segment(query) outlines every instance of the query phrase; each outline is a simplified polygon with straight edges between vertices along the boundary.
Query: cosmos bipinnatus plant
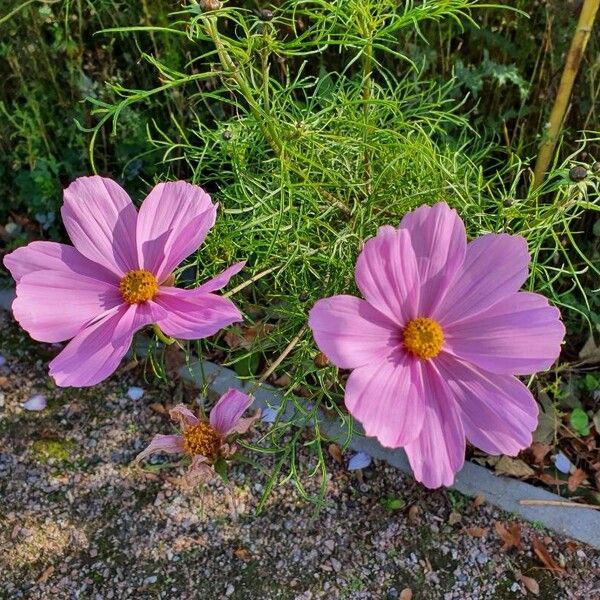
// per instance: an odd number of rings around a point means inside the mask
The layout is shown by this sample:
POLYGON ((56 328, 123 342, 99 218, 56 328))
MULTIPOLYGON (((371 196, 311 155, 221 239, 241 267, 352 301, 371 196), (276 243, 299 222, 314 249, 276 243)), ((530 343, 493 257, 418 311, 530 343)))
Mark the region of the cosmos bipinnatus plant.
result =
MULTIPOLYGON (((245 448, 271 455, 273 466, 263 500, 277 482, 292 480, 304 497, 321 503, 328 480, 317 411, 327 409, 345 425, 350 439, 354 424, 343 403, 346 374, 317 357, 319 351, 307 326, 307 314, 320 298, 342 294, 357 295, 353 267, 365 241, 373 237, 382 225, 398 226, 403 216, 420 205, 445 202, 462 216, 468 240, 491 232, 522 235, 532 260, 525 288, 546 296, 581 327, 589 321, 589 302, 569 254, 574 251, 594 273, 599 270, 576 245, 570 226, 592 204, 587 195, 595 190, 596 180, 573 185, 565 174, 585 143, 536 190, 526 189, 527 166, 519 157, 499 160, 489 140, 480 139, 457 110, 452 79, 440 85, 421 78, 421 65, 408 58, 406 35, 419 35, 425 24, 452 20, 459 25, 471 20, 478 3, 471 0, 432 0, 399 3, 393 0, 289 1, 269 10, 250 10, 225 2, 189 2, 172 13, 167 24, 105 29, 100 36, 176 36, 186 41, 186 54, 177 61, 157 53, 140 56, 156 70, 157 85, 140 90, 112 84, 113 101, 90 98, 97 121, 89 132, 91 161, 99 134, 116 132, 131 109, 141 109, 158 96, 169 98, 169 125, 149 124, 147 140, 161 160, 165 179, 184 176, 203 186, 220 205, 220 219, 200 252, 173 274, 181 286, 193 288, 235 261, 247 260, 243 282, 226 292, 247 320, 242 328, 185 346, 191 359, 214 355, 247 379, 285 378, 283 413, 292 405, 313 428, 306 431, 278 418, 263 438, 245 448)), ((154 360, 156 373, 161 376, 160 360, 154 360)))

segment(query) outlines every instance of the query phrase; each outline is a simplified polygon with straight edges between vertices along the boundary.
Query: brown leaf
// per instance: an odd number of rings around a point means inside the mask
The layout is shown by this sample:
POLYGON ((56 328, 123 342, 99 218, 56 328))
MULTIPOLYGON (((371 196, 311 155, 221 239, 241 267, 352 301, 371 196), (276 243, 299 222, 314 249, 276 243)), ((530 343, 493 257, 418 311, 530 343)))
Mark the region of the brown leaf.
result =
POLYGON ((528 453, 529 452, 533 458, 535 463, 539 465, 543 465, 545 456, 550 452, 552 447, 550 444, 546 444, 538 442, 534 442, 529 449, 528 453))
POLYGON ((290 376, 284 373, 273 381, 273 384, 279 387, 289 387, 291 381, 290 376))
POLYGON ((159 402, 156 402, 149 405, 150 409, 155 412, 159 414, 166 415, 168 414, 168 410, 166 408, 163 404, 159 402))
POLYGON ((413 593, 411 588, 404 588, 401 592, 399 598, 399 600, 412 600, 413 596, 413 593))
POLYGON ((554 572, 563 572, 566 570, 558 564, 552 557, 547 549, 539 538, 532 536, 532 547, 536 555, 545 568, 554 572))
POLYGON ((234 555, 238 558, 244 561, 250 561, 252 557, 250 553, 247 549, 243 547, 239 547, 234 550, 234 555))
POLYGON ((566 542, 566 548, 568 552, 574 552, 579 548, 579 544, 572 540, 570 540, 566 542))
POLYGON ((37 581, 37 583, 43 583, 47 582, 54 572, 55 568, 51 565, 44 570, 39 577, 37 581))
POLYGON ((477 527, 478 526, 474 526, 466 529, 466 532, 472 537, 479 538, 483 537, 487 534, 488 530, 487 528, 477 527))
POLYGON ((527 589, 527 590, 535 595, 539 595, 540 588, 538 582, 534 578, 522 575, 521 574, 520 580, 527 589))
POLYGON ((585 471, 579 468, 577 468, 575 472, 569 476, 568 481, 568 490, 574 493, 577 489, 586 478, 587 475, 585 471))
POLYGON ((332 443, 328 447, 328 451, 329 453, 335 461, 339 464, 343 464, 343 457, 342 453, 338 445, 332 443))
POLYGON ((462 516, 459 512, 452 511, 449 516, 448 521, 449 524, 453 526, 454 525, 458 523, 462 520, 462 516))
POLYGON ((503 474, 518 478, 524 478, 533 476, 535 473, 533 469, 522 460, 509 457, 503 455, 495 466, 495 471, 500 474, 503 474))
POLYGON ((482 495, 479 495, 475 496, 472 502, 471 501, 470 509, 473 510, 484 504, 485 504, 485 497, 482 495))
POLYGON ((329 363, 329 361, 325 354, 321 352, 320 352, 315 356, 314 361, 314 363, 317 368, 322 368, 326 367, 329 363))
POLYGON ((541 481, 547 485, 552 486, 557 485, 555 486, 566 485, 568 481, 559 479, 549 474, 545 473, 541 473, 536 477, 541 481))
POLYGON ((416 522, 419 518, 419 513, 420 515, 421 510, 419 506, 415 504, 415 505, 410 506, 408 510, 408 520, 412 522, 416 522))
POLYGON ((519 522, 514 522, 508 523, 507 528, 499 522, 497 520, 494 525, 497 532, 503 542, 503 545, 500 551, 506 551, 514 547, 517 551, 521 549, 521 528, 519 522))

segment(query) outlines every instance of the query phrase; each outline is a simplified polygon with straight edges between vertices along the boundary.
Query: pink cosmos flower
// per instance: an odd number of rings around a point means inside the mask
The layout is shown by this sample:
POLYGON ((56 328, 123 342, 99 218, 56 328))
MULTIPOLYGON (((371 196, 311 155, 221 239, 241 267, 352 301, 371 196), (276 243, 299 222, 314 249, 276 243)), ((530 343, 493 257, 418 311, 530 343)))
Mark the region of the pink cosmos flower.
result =
POLYGON ((126 192, 111 179, 94 176, 78 178, 65 190, 62 219, 73 246, 38 240, 5 256, 4 263, 16 281, 16 297, 12 306, 15 318, 35 340, 46 342, 70 341, 63 350, 50 364, 50 374, 59 386, 92 386, 113 373, 130 346, 135 332, 150 324, 157 324, 164 333, 175 338, 196 339, 210 336, 229 324, 242 320, 241 314, 231 301, 213 293, 227 284, 230 278, 243 267, 244 262, 235 264, 196 289, 186 290, 173 287, 173 269, 198 248, 215 221, 217 207, 200 187, 182 181, 159 184, 153 188, 138 212, 126 192))
POLYGON ((444 203, 422 207, 406 215, 398 228, 383 226, 377 236, 367 242, 357 260, 355 278, 365 300, 345 294, 317 301, 308 318, 318 347, 340 368, 352 369, 345 390, 345 404, 352 415, 364 426, 365 432, 389 448, 404 447, 416 478, 430 488, 451 484, 464 462, 465 438, 487 453, 514 455, 531 444, 538 413, 537 404, 526 386, 515 377, 550 368, 559 354, 564 331, 559 312, 541 295, 518 291, 528 276, 529 253, 523 237, 503 234, 486 234, 467 244, 463 221, 444 203))
POLYGON ((219 400, 210 413, 209 421, 198 419, 186 406, 180 404, 170 410, 171 419, 177 422, 181 428, 181 434, 173 435, 156 435, 147 448, 136 457, 134 462, 138 463, 147 456, 159 452, 187 454, 193 459, 186 477, 189 483, 194 484, 206 481, 212 477, 214 473, 212 466, 219 458, 227 459, 232 457, 236 450, 236 446, 227 442, 226 438, 236 433, 241 434, 246 433, 259 415, 242 419, 242 414, 252 404, 252 399, 247 395, 235 389, 229 389, 219 400))

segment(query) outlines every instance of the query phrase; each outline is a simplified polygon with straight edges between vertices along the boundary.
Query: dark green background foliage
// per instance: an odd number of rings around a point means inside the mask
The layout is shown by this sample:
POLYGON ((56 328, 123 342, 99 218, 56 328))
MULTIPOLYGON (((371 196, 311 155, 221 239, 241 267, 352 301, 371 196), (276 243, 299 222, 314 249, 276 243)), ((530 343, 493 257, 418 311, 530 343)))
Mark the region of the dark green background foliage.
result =
MULTIPOLYGON (((0 223, 6 223, 9 213, 25 213, 54 235, 59 235, 55 215, 63 187, 76 176, 91 172, 87 150, 91 135, 75 125, 89 128, 95 124, 90 99, 113 102, 120 88, 147 89, 160 83, 156 69, 144 59, 144 53, 157 58, 167 67, 177 71, 199 54, 198 45, 183 37, 160 33, 98 34, 101 29, 141 25, 166 26, 173 19, 168 15, 186 3, 169 0, 60 0, 56 2, 5 0, 0 11, 0 186, 0 223)), ((463 18, 427 22, 397 31, 397 50, 413 62, 422 77, 444 84, 454 78, 449 95, 462 103, 460 111, 469 114, 470 124, 499 143, 499 151, 511 150, 526 158, 533 155, 549 110, 580 3, 573 0, 513 0, 502 5, 522 10, 529 16, 503 9, 480 9, 471 14, 474 22, 463 18)), ((128 108, 120 117, 120 126, 114 135, 105 127, 96 144, 96 169, 119 177, 134 192, 146 188, 140 177, 147 181, 164 173, 161 157, 147 141, 146 128, 153 120, 161 131, 172 131, 172 113, 184 117, 190 109, 188 98, 178 92, 148 98, 143 105, 128 108)), ((568 141, 577 129, 598 129, 598 115, 592 106, 598 95, 600 72, 598 36, 594 36, 586 53, 566 123, 568 141)), ((333 46, 310 60, 305 73, 343 70, 352 52, 333 46)), ((211 105, 210 100, 200 106, 193 100, 195 115, 205 121, 227 119, 227 107, 211 105)), ((397 77, 415 77, 408 62, 388 55, 381 62, 397 77)), ((236 2, 252 11, 260 22, 261 10, 275 9, 278 3, 236 2)))

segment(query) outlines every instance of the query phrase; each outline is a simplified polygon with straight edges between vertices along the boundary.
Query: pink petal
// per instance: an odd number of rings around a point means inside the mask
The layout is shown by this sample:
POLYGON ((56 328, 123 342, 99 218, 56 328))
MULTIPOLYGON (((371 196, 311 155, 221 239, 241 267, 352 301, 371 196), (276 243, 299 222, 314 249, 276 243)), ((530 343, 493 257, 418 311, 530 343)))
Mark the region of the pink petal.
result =
POLYGON ((111 284, 118 285, 119 279, 110 271, 98 264, 89 260, 77 251, 74 247, 53 242, 35 241, 26 246, 20 247, 4 257, 4 264, 11 273, 17 284, 23 276, 31 273, 44 270, 65 271, 78 274, 111 284))
POLYGON ((466 249, 466 233, 464 225, 457 213, 444 202, 429 206, 423 206, 405 215, 400 224, 400 228, 408 231, 416 258, 421 285, 419 307, 419 316, 429 316, 441 300, 448 286, 463 263, 466 249))
POLYGON ((163 452, 171 454, 174 453, 184 453, 183 438, 181 435, 156 435, 148 446, 142 452, 138 454, 134 460, 134 463, 138 463, 148 456, 156 453, 163 452))
POLYGON ((95 385, 109 376, 115 371, 131 344, 134 332, 142 327, 153 322, 155 317, 163 314, 160 308, 148 303, 133 305, 122 305, 107 312, 73 338, 56 358, 49 365, 49 372, 59 386, 65 387, 72 386, 83 387, 95 385))
POLYGON ((425 413, 424 407, 427 400, 423 396, 420 367, 417 361, 403 352, 399 352, 390 357, 361 366, 351 373, 346 385, 345 396, 345 403, 351 415, 363 425, 366 435, 376 437, 382 445, 394 448, 403 446, 417 437, 422 426, 425 413))
POLYGON ((17 286, 17 294, 12 306, 14 317, 33 339, 45 342, 57 342, 66 340, 75 336, 95 318, 123 303, 119 290, 116 286, 69 271, 63 263, 63 271, 41 270, 22 276, 17 286))
POLYGON ((527 278, 530 258, 528 253, 527 244, 523 237, 504 234, 488 234, 474 240, 468 244, 464 263, 435 313, 435 317, 443 324, 447 324, 462 320, 485 310, 503 298, 518 291, 527 278))
POLYGON ((243 320, 242 316, 231 300, 214 294, 195 294, 190 290, 163 287, 153 300, 166 311, 167 316, 158 323, 162 331, 169 336, 181 339, 199 339, 213 335, 226 326, 243 320))
POLYGON ((546 298, 540 295, 526 292, 518 292, 499 301, 486 311, 451 325, 444 329, 445 337, 445 348, 447 352, 490 372, 508 374, 529 374, 549 368, 559 356, 565 329, 560 320, 560 313, 558 309, 550 306, 546 298))
POLYGON ((210 413, 210 423, 213 428, 222 435, 225 436, 230 433, 235 428, 244 412, 252 403, 252 399, 247 395, 235 389, 229 389, 219 400, 210 413))
POLYGON ((317 301, 309 314, 309 324, 318 347, 339 368, 355 368, 376 360, 381 360, 400 346, 400 328, 367 302, 352 296, 341 295, 317 301))
POLYGON ((169 411, 170 418, 178 423, 181 429, 184 430, 187 428, 198 424, 200 421, 194 414, 192 411, 182 404, 178 404, 169 411))
POLYGON ((410 235, 405 230, 396 230, 390 226, 381 228, 377 236, 367 241, 357 260, 355 275, 357 285, 365 299, 373 306, 395 323, 402 325, 407 321, 418 316, 419 294, 419 275, 416 258, 411 243, 410 235))
POLYGON ((192 291, 198 294, 203 294, 219 290, 227 285, 232 277, 242 270, 246 263, 246 261, 242 261, 232 265, 213 278, 207 281, 192 291))
POLYGON ((532 433, 537 425, 538 407, 531 393, 523 383, 511 376, 488 373, 447 356, 441 356, 436 359, 436 366, 452 392, 461 410, 462 421, 467 439, 478 448, 490 454, 516 455, 521 450, 530 446, 532 442, 532 433))
POLYGON ((160 282, 167 278, 175 267, 200 246, 208 232, 215 222, 217 206, 211 202, 210 196, 200 187, 182 181, 157 184, 144 201, 140 209, 137 228, 137 240, 140 265, 155 274, 160 282))
POLYGON ((465 447, 465 437, 456 400, 431 361, 422 362, 425 399, 423 406, 425 413, 423 426, 417 439, 404 446, 415 478, 429 488, 452 485, 455 473, 459 471, 464 463, 465 447))
POLYGON ((186 481, 191 485, 196 485, 203 484, 209 481, 214 477, 215 473, 214 469, 207 463, 207 458, 201 455, 197 455, 192 458, 192 462, 185 477, 186 481))
POLYGON ((128 195, 117 183, 110 179, 97 176, 77 178, 64 192, 64 203, 61 211, 64 225, 71 240, 78 251, 90 260, 102 265, 119 276, 138 267, 136 237, 137 212, 128 195))

